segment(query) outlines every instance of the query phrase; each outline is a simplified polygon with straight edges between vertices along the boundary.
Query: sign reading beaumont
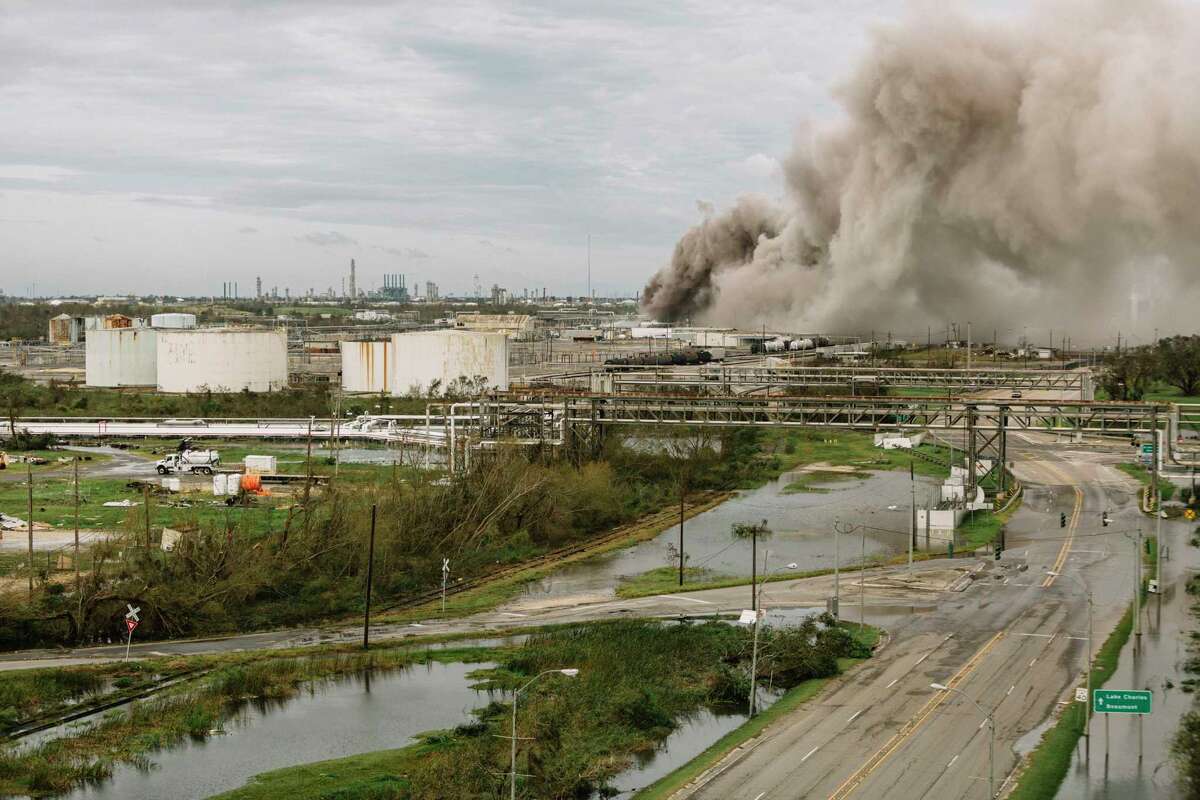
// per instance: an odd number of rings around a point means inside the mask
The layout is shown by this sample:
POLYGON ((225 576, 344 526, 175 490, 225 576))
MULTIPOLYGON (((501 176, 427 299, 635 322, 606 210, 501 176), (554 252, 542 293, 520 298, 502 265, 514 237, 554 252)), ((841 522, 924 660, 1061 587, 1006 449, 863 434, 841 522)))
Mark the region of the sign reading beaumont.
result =
POLYGON ((1152 692, 1139 690, 1112 690, 1098 689, 1093 692, 1093 713, 1099 714, 1106 713, 1129 714, 1150 714, 1152 709, 1152 692))

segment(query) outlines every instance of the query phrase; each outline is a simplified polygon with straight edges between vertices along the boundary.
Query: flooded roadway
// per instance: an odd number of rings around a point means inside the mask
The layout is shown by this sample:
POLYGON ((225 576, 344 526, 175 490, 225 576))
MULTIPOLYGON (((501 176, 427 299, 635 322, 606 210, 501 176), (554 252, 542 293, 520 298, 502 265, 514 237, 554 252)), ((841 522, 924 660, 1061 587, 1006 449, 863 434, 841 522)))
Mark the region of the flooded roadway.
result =
POLYGON ((1089 760, 1083 737, 1075 749, 1069 772, 1056 796, 1065 800, 1079 798, 1094 800, 1171 800, 1185 796, 1175 780, 1169 749, 1182 715, 1192 708, 1194 696, 1181 690, 1183 680, 1190 676, 1184 669, 1193 630, 1200 628, 1200 622, 1189 611, 1195 599, 1185 592, 1186 579, 1200 568, 1200 549, 1187 544, 1194 523, 1162 521, 1162 532, 1171 557, 1163 562, 1163 594, 1149 598, 1142 611, 1142 654, 1133 656, 1133 636, 1122 651, 1116 672, 1105 684, 1105 689, 1141 689, 1153 691, 1152 713, 1142 718, 1140 736, 1143 755, 1139 762, 1139 723, 1137 715, 1110 715, 1106 729, 1105 715, 1094 715, 1091 722, 1091 748, 1089 760))

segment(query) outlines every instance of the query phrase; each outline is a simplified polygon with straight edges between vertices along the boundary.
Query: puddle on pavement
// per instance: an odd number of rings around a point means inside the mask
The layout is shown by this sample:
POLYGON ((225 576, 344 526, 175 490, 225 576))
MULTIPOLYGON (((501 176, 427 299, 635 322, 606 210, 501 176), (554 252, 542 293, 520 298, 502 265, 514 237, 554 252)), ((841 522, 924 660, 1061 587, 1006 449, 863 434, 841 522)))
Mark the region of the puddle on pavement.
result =
POLYGON ((199 740, 186 739, 178 746, 148 755, 152 766, 147 769, 126 765, 116 767, 112 778, 96 786, 82 787, 64 797, 144 800, 173 797, 203 798, 239 787, 256 774, 289 766, 407 745, 417 733, 451 727, 470 720, 470 711, 487 703, 488 694, 471 689, 467 674, 490 664, 432 663, 321 684, 285 702, 251 704, 225 723, 226 734, 199 740))
MULTIPOLYGON (((878 472, 865 479, 817 485, 828 493, 785 493, 785 487, 796 479, 796 473, 789 473, 757 489, 741 492, 731 499, 684 522, 684 547, 689 568, 704 568, 718 575, 748 576, 750 572, 751 542, 732 539, 731 528, 734 523, 754 523, 765 519, 774 535, 758 541, 759 559, 769 550, 768 571, 793 562, 800 571, 833 567, 834 559, 833 523, 837 520, 853 524, 865 524, 879 530, 840 536, 839 559, 844 566, 859 563, 863 557, 889 556, 907 551, 911 495, 909 476, 901 472, 878 472)), ((564 567, 526 586, 526 595, 535 598, 587 593, 610 595, 621 576, 631 577, 656 568, 677 565, 678 524, 666 528, 652 540, 564 567)), ((933 482, 918 477, 916 490, 917 502, 922 503, 933 482)))

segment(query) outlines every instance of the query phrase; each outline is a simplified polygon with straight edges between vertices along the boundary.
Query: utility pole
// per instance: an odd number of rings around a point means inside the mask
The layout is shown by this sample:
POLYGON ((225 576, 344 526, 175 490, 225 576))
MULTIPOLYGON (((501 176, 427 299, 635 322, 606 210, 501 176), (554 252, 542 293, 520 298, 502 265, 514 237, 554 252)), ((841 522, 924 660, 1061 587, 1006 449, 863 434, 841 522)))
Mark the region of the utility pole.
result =
POLYGON ((914 550, 916 543, 916 517, 915 494, 915 481, 914 464, 910 460, 910 487, 911 495, 909 548, 908 551, 908 573, 911 582, 913 575, 913 562, 914 550))
POLYGON ((369 623, 373 574, 373 564, 376 518, 377 506, 372 504, 369 540, 368 561, 365 591, 364 621, 363 636, 363 650, 369 649, 369 623))
POLYGON ((684 583, 684 571, 685 567, 684 554, 684 513, 685 495, 682 481, 680 487, 679 526, 679 554, 678 577, 678 584, 681 588, 684 583))
POLYGON ((1136 540, 1134 606, 1135 618, 1135 653, 1141 655, 1141 606, 1142 572, 1143 542, 1142 530, 1138 527, 1136 540))
POLYGON ((968 378, 971 367, 971 322, 967 321, 967 351, 966 362, 968 373, 968 378))
POLYGON ((75 456, 73 461, 74 469, 74 553, 73 562, 75 577, 75 588, 78 595, 81 589, 81 583, 79 561, 79 456, 75 456))
POLYGON ((313 476, 312 467, 312 437, 314 417, 310 415, 307 432, 306 471, 306 476, 304 496, 304 503, 307 515, 308 504, 313 476))
POLYGON ((144 513, 145 519, 145 532, 147 553, 149 553, 152 546, 149 484, 143 484, 144 513))
POLYGON ((835 546, 834 571, 834 587, 835 593, 833 615, 836 621, 840 622, 840 577, 839 566, 840 560, 839 555, 839 522, 835 519, 834 528, 834 542, 835 546))
POLYGON ((34 567, 33 558, 33 486, 32 465, 27 459, 28 497, 28 516, 27 523, 28 545, 28 594, 30 599, 32 599, 33 593, 33 571, 34 567))

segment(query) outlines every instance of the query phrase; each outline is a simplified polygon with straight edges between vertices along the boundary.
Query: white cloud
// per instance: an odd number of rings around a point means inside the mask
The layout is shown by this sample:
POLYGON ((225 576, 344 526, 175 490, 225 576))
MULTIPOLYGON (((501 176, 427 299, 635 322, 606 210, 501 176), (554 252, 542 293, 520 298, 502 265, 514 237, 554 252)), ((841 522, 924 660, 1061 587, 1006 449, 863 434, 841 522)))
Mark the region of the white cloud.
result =
MULTIPOLYGON (((581 261, 586 235, 592 234, 596 286, 633 289, 668 257, 678 235, 697 218, 693 198, 704 197, 721 207, 745 190, 778 191, 776 156, 786 151, 797 119, 833 113, 828 87, 853 59, 869 22, 899 13, 904 0, 730 4, 713 0, 688 0, 682 4, 569 4, 474 0, 449 9, 440 4, 161 3, 150 13, 133 0, 71 1, 10 7, 0 28, 0 153, 0 182, 18 189, 42 190, 38 214, 61 224, 59 246, 45 249, 33 229, 5 230, 26 269, 49 273, 86 263, 93 290, 144 278, 136 266, 150 206, 170 207, 174 245, 181 251, 225 250, 229 270, 261 269, 265 283, 302 286, 328 280, 324 262, 297 262, 295 240, 327 249, 374 241, 406 242, 396 249, 436 253, 439 283, 467 286, 476 271, 485 283, 508 281, 578 292, 583 279, 561 265, 581 261), (479 238, 499 243, 500 262, 521 262, 520 270, 480 258, 479 238), (95 220, 103 218, 111 241, 101 254, 89 245, 95 220), (238 233, 246 225, 265 231, 255 238, 238 233)), ((16 194, 0 198, 0 217, 23 217, 16 194)), ((204 277, 181 277, 175 292, 201 288, 204 277)), ((81 286, 73 276, 58 289, 81 286)))

